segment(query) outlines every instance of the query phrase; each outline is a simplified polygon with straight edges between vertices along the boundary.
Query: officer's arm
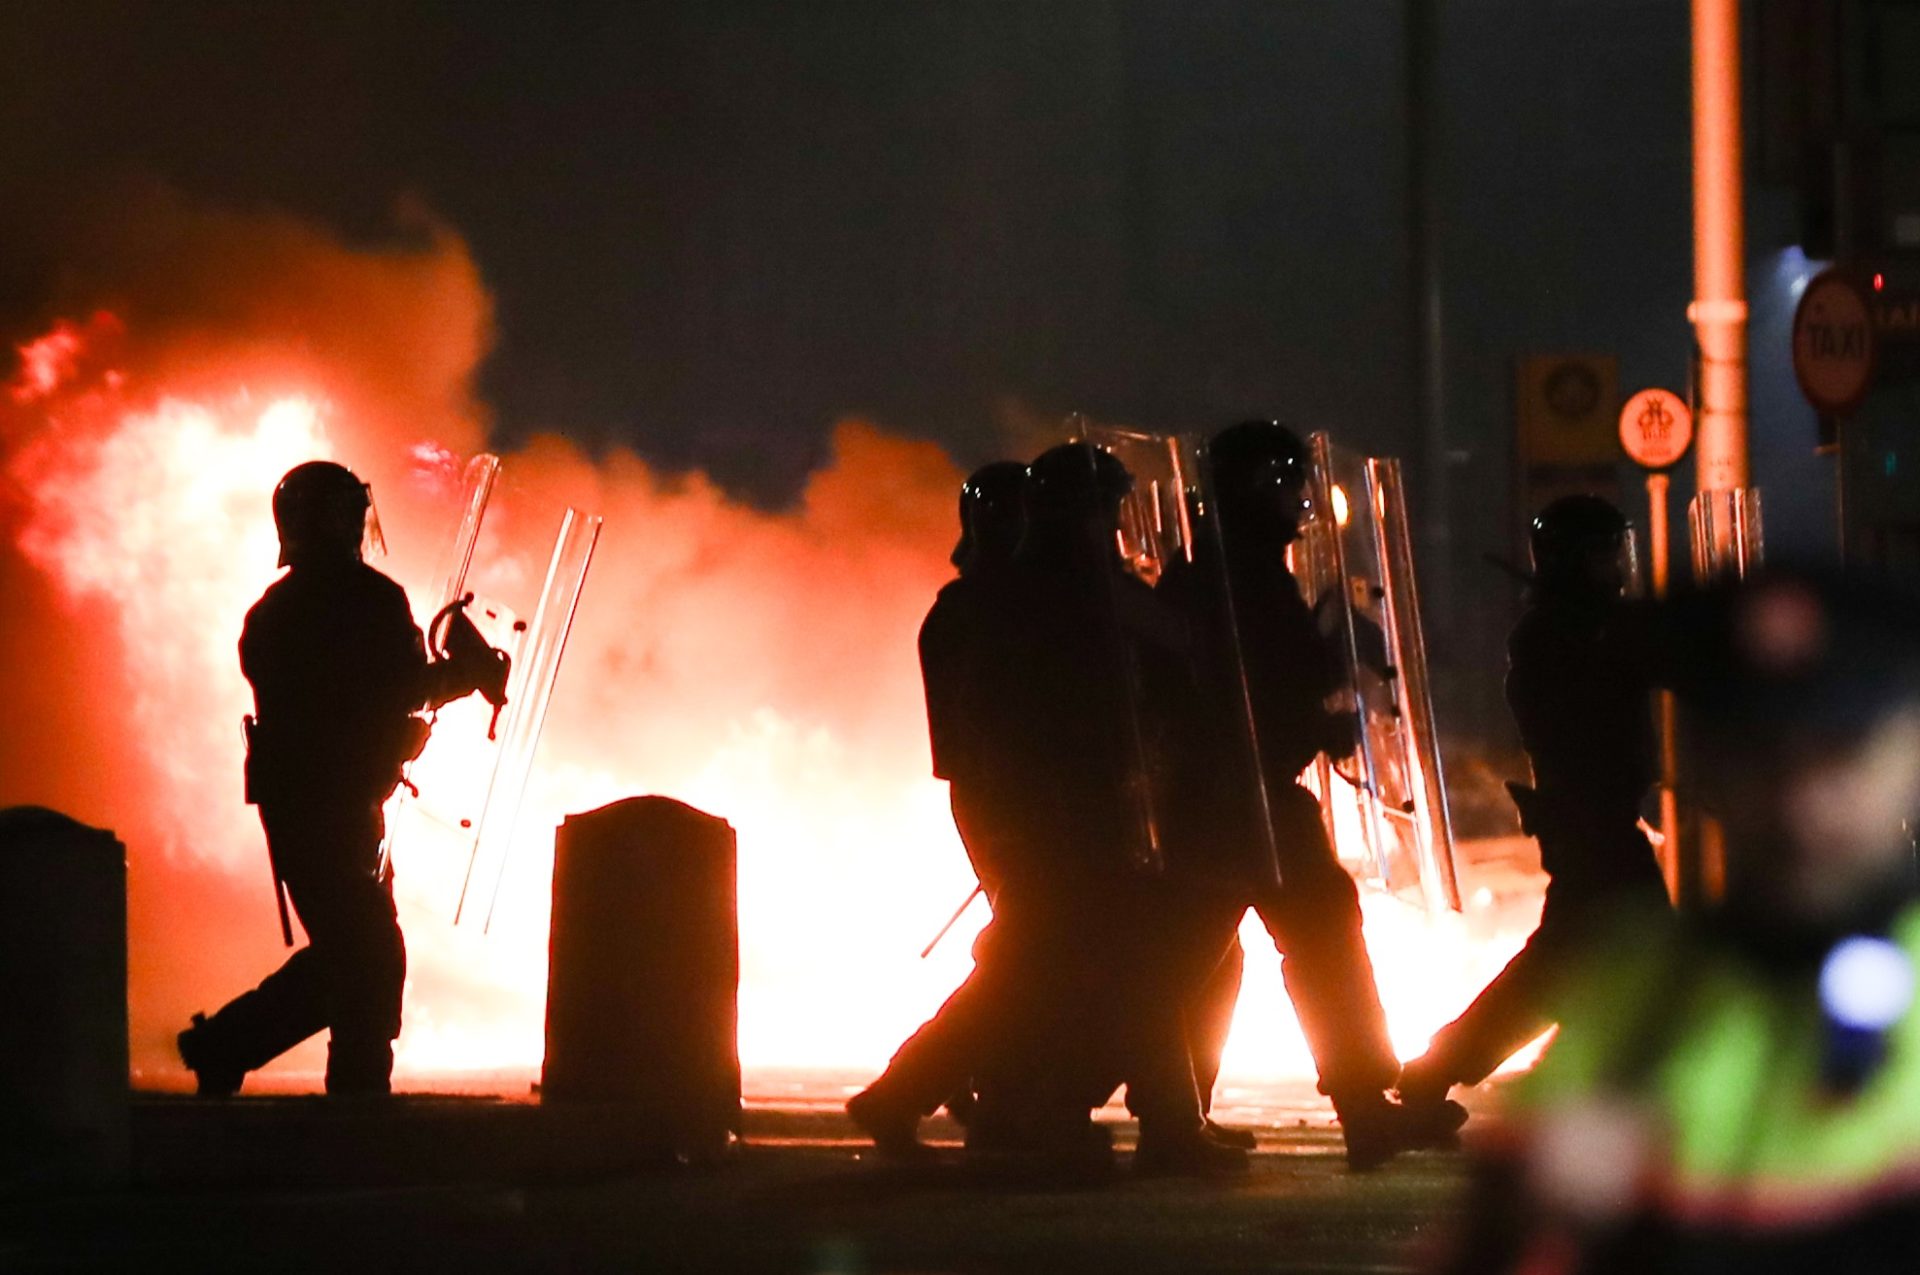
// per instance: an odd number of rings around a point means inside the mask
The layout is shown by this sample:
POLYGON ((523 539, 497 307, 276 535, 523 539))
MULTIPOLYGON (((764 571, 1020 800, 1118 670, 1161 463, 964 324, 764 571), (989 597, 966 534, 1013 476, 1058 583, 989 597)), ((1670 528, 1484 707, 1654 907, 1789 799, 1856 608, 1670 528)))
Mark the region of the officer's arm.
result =
POLYGON ((471 686, 454 691, 449 678, 429 659, 422 631, 414 622, 403 590, 389 581, 373 591, 379 599, 372 609, 367 659, 369 679, 386 709, 396 714, 410 714, 425 708, 435 708, 471 690, 471 686))
MULTIPOLYGON (((489 645, 463 609, 455 608, 447 616, 444 636, 436 636, 435 642, 445 644, 438 657, 427 663, 423 676, 426 701, 431 708, 478 691, 498 711, 505 706, 510 661, 506 654, 489 645)), ((413 632, 418 642, 418 629, 413 632)))

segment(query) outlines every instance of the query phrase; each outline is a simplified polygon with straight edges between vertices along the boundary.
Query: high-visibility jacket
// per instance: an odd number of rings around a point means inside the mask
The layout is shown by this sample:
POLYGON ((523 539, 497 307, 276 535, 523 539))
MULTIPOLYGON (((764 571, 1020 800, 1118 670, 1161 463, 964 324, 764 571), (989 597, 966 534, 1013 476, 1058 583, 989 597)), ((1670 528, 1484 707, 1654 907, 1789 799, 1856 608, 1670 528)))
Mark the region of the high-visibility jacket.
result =
MULTIPOLYGON (((1653 1149, 1639 1192, 1642 1215, 1686 1229, 1759 1233, 1813 1230, 1920 1200, 1920 1007, 1912 1006, 1887 1034, 1884 1061, 1858 1090, 1836 1094, 1822 1077, 1827 1035, 1815 968, 1785 973, 1683 929, 1653 944, 1609 946, 1608 967, 1570 998, 1550 1054, 1522 1086, 1515 1114, 1518 1128, 1589 1100, 1636 1114, 1653 1149)), ((1920 905, 1900 914, 1887 936, 1920 968, 1920 905)))

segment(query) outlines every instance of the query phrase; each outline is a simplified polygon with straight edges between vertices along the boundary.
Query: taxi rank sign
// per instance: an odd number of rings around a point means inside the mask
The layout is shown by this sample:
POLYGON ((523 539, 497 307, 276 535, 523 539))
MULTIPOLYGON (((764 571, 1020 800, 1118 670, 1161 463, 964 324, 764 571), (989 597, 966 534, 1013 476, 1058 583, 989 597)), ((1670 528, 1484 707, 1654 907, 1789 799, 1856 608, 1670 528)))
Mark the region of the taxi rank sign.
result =
POLYGON ((1806 399, 1824 416, 1846 416, 1860 405, 1872 383, 1878 352, 1873 320, 1867 297, 1855 282, 1835 270, 1825 271, 1809 282, 1795 311, 1792 339, 1794 372, 1806 399))

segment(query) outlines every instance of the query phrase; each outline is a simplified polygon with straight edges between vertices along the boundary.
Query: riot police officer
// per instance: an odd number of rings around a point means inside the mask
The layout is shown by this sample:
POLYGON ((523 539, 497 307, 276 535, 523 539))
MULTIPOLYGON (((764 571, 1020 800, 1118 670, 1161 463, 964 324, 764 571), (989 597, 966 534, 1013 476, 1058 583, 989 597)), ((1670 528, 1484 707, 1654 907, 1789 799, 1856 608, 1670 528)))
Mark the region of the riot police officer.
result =
POLYGON ((198 1015, 177 1041, 183 1061, 196 1075, 202 1095, 237 1093, 246 1074, 322 1030, 330 1031, 326 1084, 328 1094, 381 1094, 390 1088, 393 1042, 399 1034, 406 956, 389 880, 378 876, 384 803, 401 778, 401 767, 424 747, 428 724, 415 713, 482 688, 503 702, 507 663, 460 616, 459 658, 431 662, 401 587, 363 561, 363 542, 379 536, 369 487, 343 465, 317 460, 291 469, 273 492, 273 512, 285 573, 247 614, 239 646, 242 670, 253 687, 257 714, 248 720, 247 799, 259 809, 289 945, 288 901, 309 939, 280 969, 209 1018, 198 1015))
POLYGON ((994 862, 994 798, 999 789, 994 772, 1000 753, 988 724, 992 699, 1003 691, 988 660, 986 633, 1007 601, 1008 574, 1026 527, 1027 467, 1017 462, 1000 460, 977 469, 963 485, 960 502, 961 538, 951 556, 960 576, 942 588, 919 633, 919 650, 926 696, 934 776, 948 781, 955 823, 979 882, 991 900, 997 887, 998 870, 994 862))
MULTIPOLYGON (((1006 694, 1004 671, 993 667, 991 633, 1007 603, 1008 572, 1026 526, 1027 466, 1002 460, 976 469, 962 485, 959 503, 961 535, 951 558, 960 575, 941 589, 922 626, 919 641, 934 776, 947 781, 955 825, 979 883, 990 902, 996 897, 1006 855, 1003 764, 1007 749, 994 737, 993 701, 1006 694)), ((970 1092, 973 1066, 996 1009, 992 975, 975 972, 962 983, 934 1015, 899 1048, 881 1077, 847 1102, 849 1114, 885 1155, 904 1156, 919 1151, 916 1130, 920 1118, 970 1092)), ((991 964, 992 924, 975 943, 976 964, 991 964)))
POLYGON ((996 914, 976 950, 976 969, 929 1023, 900 1049, 882 1077, 848 1103, 849 1113, 885 1153, 910 1153, 916 1121, 971 1076, 981 1079, 981 1108, 969 1128, 969 1147, 1080 1163, 1109 1154, 1087 1117, 1105 1077, 1124 1079, 1142 1123, 1141 1167, 1171 1172, 1236 1168, 1239 1154, 1204 1143, 1192 1077, 1178 1032, 1180 997, 1167 989, 1180 967, 1154 941, 1172 925, 1126 860, 1142 840, 1140 644, 1166 645, 1171 632, 1145 586, 1121 570, 1112 543, 1118 508, 1132 481, 1122 464, 1096 447, 1070 445, 1048 451, 1018 476, 996 466, 977 472, 962 493, 961 579, 945 587, 921 634, 936 771, 950 780, 955 818, 996 914), (1015 509, 1031 510, 1024 537, 1013 527, 1015 509))
MULTIPOLYGON (((1183 749, 1205 782, 1185 803, 1196 824, 1183 834, 1183 845, 1225 894, 1214 924, 1231 935, 1248 905, 1254 907, 1283 958, 1283 978, 1319 1070, 1319 1087, 1336 1108, 1352 1166, 1370 1169, 1398 1152, 1444 1139, 1460 1116, 1453 1110, 1409 1112, 1387 1096, 1400 1073, 1364 940, 1357 888, 1330 845, 1317 799, 1298 783, 1299 775, 1322 751, 1339 758, 1354 750, 1353 714, 1329 708, 1347 676, 1287 564, 1287 548, 1299 540, 1312 508, 1309 456, 1300 438, 1277 422, 1250 419, 1211 438, 1206 457, 1217 524, 1198 539, 1194 560, 1171 571, 1163 587, 1189 617, 1209 669, 1204 722, 1183 749)), ((1200 1085, 1210 1089, 1239 990, 1240 950, 1235 938, 1225 959, 1188 1011, 1200 1085)))
POLYGON ((1655 749, 1651 715, 1652 667, 1643 630, 1623 604, 1628 526, 1619 509, 1598 496, 1572 495, 1550 503, 1531 523, 1532 580, 1528 608, 1510 637, 1506 694, 1534 773, 1534 787, 1511 785, 1525 831, 1537 839, 1549 879, 1540 924, 1521 951, 1460 1017, 1437 1033, 1427 1053, 1407 1065, 1399 1087, 1405 1101, 1418 1107, 1438 1102, 1454 1084, 1475 1084, 1554 1021, 1553 986, 1619 907, 1638 908, 1658 915, 1667 904, 1664 882, 1650 844, 1638 826, 1640 804, 1655 776, 1655 749))
POLYGON ((1170 747, 1168 707, 1181 701, 1185 629, 1151 587, 1128 571, 1116 548, 1120 511, 1133 479, 1119 459, 1089 442, 1051 448, 1030 466, 1029 527, 1014 564, 1010 601, 993 636, 997 666, 1008 671, 1011 694, 996 699, 996 735, 1005 754, 1009 852, 996 904, 994 948, 1019 978, 1009 990, 1011 1028, 996 1035, 979 1070, 983 1132, 1010 1126, 1042 1136, 1084 1127, 1108 1077, 1124 1082, 1141 1130, 1135 1167, 1146 1172, 1223 1172, 1245 1167, 1244 1152, 1207 1138, 1181 1026, 1185 998, 1225 945, 1203 953, 1184 937, 1189 899, 1160 874, 1163 759, 1170 747))

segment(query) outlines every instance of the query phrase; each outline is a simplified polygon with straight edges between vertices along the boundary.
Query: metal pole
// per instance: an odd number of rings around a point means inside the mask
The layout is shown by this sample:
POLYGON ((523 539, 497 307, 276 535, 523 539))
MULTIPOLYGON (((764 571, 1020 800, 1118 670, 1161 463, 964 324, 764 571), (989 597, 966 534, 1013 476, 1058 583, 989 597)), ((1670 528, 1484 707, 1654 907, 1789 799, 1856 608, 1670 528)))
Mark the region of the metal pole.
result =
POLYGON ((1437 215, 1439 174, 1436 156, 1441 117, 1438 110, 1436 0, 1403 0, 1406 213, 1409 251, 1409 396, 1420 433, 1421 506, 1415 524, 1422 529, 1429 582, 1439 582, 1427 591, 1430 625, 1451 659, 1456 615, 1448 451, 1445 421, 1444 339, 1440 223, 1437 215))
MULTIPOLYGON (((1660 779, 1659 813, 1662 841, 1661 864, 1670 898, 1679 900, 1681 888, 1681 840, 1677 800, 1677 746, 1675 704, 1671 691, 1661 690, 1655 696, 1658 729, 1660 779)), ((1663 472, 1650 473, 1646 480, 1649 509, 1651 591, 1656 600, 1668 594, 1670 577, 1669 475, 1663 472)))
POLYGON ((1692 128, 1695 261, 1695 297, 1689 313, 1701 353, 1700 404, 1696 460, 1697 486, 1702 492, 1741 489, 1750 486, 1748 459, 1747 329, 1741 104, 1740 0, 1691 0, 1693 117, 1692 128))
MULTIPOLYGON (((1695 262, 1695 297, 1689 312, 1700 354, 1696 487, 1707 560, 1718 570, 1742 570, 1747 562, 1744 494, 1751 484, 1748 451, 1747 333, 1741 92, 1740 0, 1691 0, 1693 117, 1692 124, 1695 262)), ((1702 817, 1685 847, 1689 853, 1680 875, 1682 905, 1690 907, 1717 897, 1724 874, 1724 840, 1712 817, 1702 817)))

